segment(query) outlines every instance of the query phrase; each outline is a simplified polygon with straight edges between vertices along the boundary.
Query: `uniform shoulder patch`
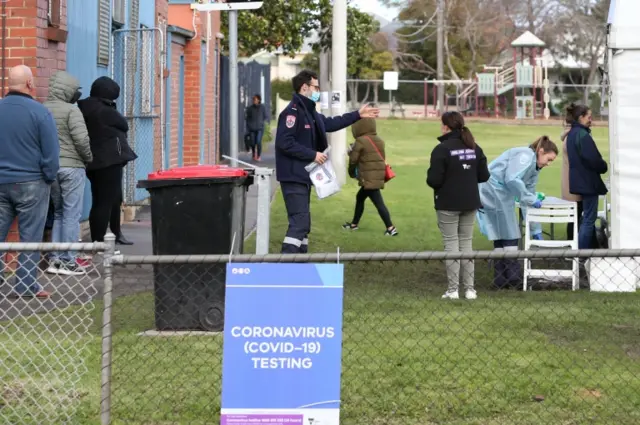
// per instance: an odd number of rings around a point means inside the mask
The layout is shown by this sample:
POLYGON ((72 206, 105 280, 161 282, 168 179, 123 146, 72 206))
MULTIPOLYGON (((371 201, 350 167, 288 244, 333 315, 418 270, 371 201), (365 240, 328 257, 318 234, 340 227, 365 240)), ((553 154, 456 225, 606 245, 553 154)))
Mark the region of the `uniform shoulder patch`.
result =
POLYGON ((294 115, 287 115, 286 117, 286 121, 285 121, 287 129, 288 128, 292 128, 295 124, 296 120, 296 116, 294 115))

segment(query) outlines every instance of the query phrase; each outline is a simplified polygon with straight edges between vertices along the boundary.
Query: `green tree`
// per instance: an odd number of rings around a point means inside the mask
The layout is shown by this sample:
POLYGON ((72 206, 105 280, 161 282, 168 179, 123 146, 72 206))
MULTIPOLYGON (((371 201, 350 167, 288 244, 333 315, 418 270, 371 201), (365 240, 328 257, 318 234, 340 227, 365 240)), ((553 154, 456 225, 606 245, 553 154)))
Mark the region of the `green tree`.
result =
MULTIPOLYGON (((318 28, 318 14, 321 0, 269 0, 264 2, 260 9, 248 11, 238 11, 238 34, 239 50, 242 56, 249 56, 262 50, 273 51, 281 48, 284 54, 292 56, 302 48, 305 39, 314 29, 318 28)), ((228 34, 228 13, 223 12, 221 30, 224 34, 228 34)), ((222 42, 224 50, 228 50, 228 37, 225 37, 222 42)))
POLYGON ((319 74, 320 67, 319 53, 314 51, 306 54, 300 64, 301 68, 304 69, 313 71, 319 74))
MULTIPOLYGON (((372 74, 372 61, 374 53, 373 46, 371 39, 379 30, 379 24, 372 16, 348 5, 347 12, 347 42, 347 74, 350 79, 366 78, 372 74)), ((318 53, 324 49, 331 49, 332 43, 332 8, 329 0, 320 0, 320 6, 318 23, 322 29, 319 33, 319 40, 314 46, 314 51, 318 53)), ((353 107, 362 102, 358 100, 358 82, 351 81, 348 86, 353 107)), ((362 101, 366 101, 370 93, 369 85, 367 91, 362 101)))

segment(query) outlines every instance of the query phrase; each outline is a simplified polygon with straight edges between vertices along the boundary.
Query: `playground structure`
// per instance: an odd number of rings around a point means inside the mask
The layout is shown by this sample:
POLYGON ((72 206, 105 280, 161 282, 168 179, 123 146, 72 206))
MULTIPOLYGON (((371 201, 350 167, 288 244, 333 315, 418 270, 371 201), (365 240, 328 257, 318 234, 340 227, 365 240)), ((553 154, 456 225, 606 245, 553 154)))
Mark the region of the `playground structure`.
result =
POLYGON ((468 85, 459 93, 457 102, 460 106, 460 112, 473 113, 477 116, 485 115, 499 117, 507 115, 509 94, 512 95, 516 119, 534 119, 540 117, 548 118, 552 115, 559 115, 550 103, 548 72, 546 63, 542 60, 541 54, 546 44, 528 30, 510 44, 513 49, 513 63, 501 66, 484 66, 484 72, 476 74, 476 81, 468 85), (487 101, 493 97, 493 106, 487 101))

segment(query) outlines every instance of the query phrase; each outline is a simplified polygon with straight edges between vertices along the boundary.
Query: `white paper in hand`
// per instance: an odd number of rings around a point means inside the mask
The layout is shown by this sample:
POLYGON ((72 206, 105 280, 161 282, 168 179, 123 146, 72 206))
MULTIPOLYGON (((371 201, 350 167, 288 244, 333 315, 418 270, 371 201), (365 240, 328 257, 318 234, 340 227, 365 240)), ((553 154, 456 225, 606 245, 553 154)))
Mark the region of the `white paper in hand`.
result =
MULTIPOLYGON (((331 161, 329 158, 324 164, 320 165, 314 162, 310 163, 305 167, 316 190, 317 195, 319 199, 323 199, 340 192, 340 185, 331 161)), ((329 156, 330 146, 324 153, 325 155, 329 156)))

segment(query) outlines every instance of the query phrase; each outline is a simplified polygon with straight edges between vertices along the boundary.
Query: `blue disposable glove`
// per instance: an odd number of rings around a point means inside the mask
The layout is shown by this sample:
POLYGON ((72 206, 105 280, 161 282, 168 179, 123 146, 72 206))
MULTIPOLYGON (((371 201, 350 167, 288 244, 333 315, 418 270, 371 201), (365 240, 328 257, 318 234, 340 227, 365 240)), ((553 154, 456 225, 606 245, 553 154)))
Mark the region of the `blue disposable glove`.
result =
POLYGON ((536 240, 543 240, 543 236, 542 233, 538 233, 538 234, 533 235, 533 239, 536 240))
POLYGON ((542 204, 543 203, 539 200, 536 200, 532 205, 532 207, 537 209, 541 208, 542 204))

